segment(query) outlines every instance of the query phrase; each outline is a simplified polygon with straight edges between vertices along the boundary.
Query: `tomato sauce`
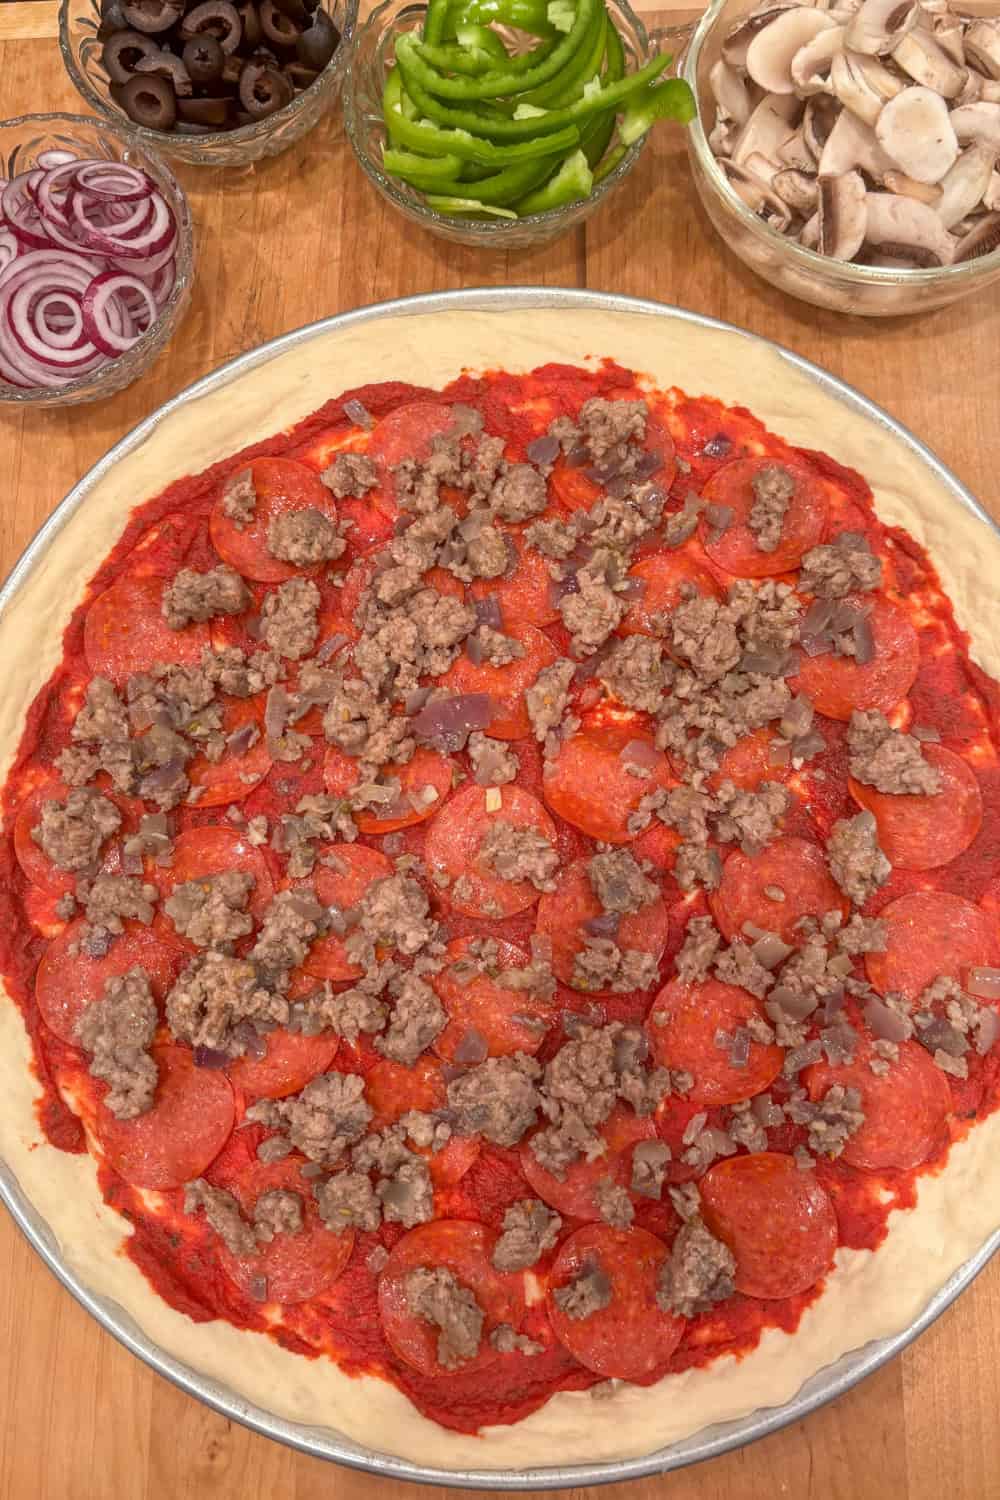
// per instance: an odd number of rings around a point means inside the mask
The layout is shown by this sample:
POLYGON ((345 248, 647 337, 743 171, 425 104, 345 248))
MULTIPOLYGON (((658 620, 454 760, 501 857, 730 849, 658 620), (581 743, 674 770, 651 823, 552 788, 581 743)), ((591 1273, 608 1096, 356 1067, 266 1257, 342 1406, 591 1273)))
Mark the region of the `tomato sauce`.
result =
MULTIPOLYGON (((674 510, 732 459, 762 456, 796 461, 827 486, 832 497, 827 535, 862 530, 885 563, 887 593, 898 605, 919 594, 918 630, 925 649, 908 701, 909 722, 938 732, 942 745, 959 752, 975 747, 974 769, 983 798, 983 824, 972 846, 942 871, 896 872, 865 909, 872 916, 907 890, 938 888, 996 908, 1000 891, 1000 767, 994 727, 1000 714, 1000 688, 969 660, 968 645, 927 555, 903 532, 878 523, 865 479, 821 453, 793 448, 772 434, 747 410, 678 391, 641 392, 632 373, 607 360, 593 372, 551 363, 524 377, 499 372, 457 380, 441 394, 396 382, 361 387, 327 403, 298 426, 173 484, 134 511, 118 544, 97 571, 65 631, 63 660, 29 710, 17 757, 3 792, 4 835, 0 845, 0 968, 25 1020, 41 1094, 38 1125, 53 1148, 78 1153, 86 1149, 82 1119, 92 1119, 102 1088, 86 1072, 84 1056, 45 1028, 34 1000, 32 977, 58 922, 48 906, 44 931, 37 902, 15 858, 11 832, 15 812, 27 793, 47 779, 53 759, 69 744, 72 718, 89 673, 82 650, 88 604, 138 562, 166 577, 182 566, 208 569, 218 562, 208 534, 208 516, 221 482, 256 456, 305 456, 320 438, 336 439, 352 429, 343 405, 358 400, 377 418, 416 400, 474 406, 514 460, 560 415, 573 415, 592 396, 645 397, 676 445, 678 464, 668 504, 674 510)), ((102 1194, 133 1228, 123 1248, 162 1298, 197 1323, 223 1318, 304 1356, 334 1358, 348 1374, 376 1374, 396 1383, 425 1415, 454 1430, 471 1432, 486 1424, 518 1421, 558 1391, 586 1389, 601 1378, 576 1362, 552 1336, 543 1301, 530 1308, 521 1330, 543 1341, 546 1353, 519 1363, 514 1381, 503 1359, 467 1373, 422 1377, 393 1354, 379 1319, 376 1276, 367 1263, 375 1248, 390 1250, 403 1233, 397 1224, 358 1235, 347 1268, 323 1293, 267 1316, 221 1269, 217 1240, 201 1215, 185 1216, 181 1188, 150 1196, 126 1184, 105 1162, 98 1173, 102 1194)), ((738 1295, 687 1322, 680 1344, 649 1380, 750 1351, 768 1326, 794 1332, 804 1310, 822 1291, 822 1282, 801 1295, 768 1301, 738 1295)), ((917 1171, 861 1171, 840 1160, 819 1159, 815 1171, 835 1207, 839 1245, 874 1251, 885 1236, 889 1212, 915 1204, 917 1171)), ((846 725, 823 720, 826 748, 795 777, 796 792, 782 834, 816 842, 854 808, 846 786, 846 725)), ((531 1194, 516 1152, 485 1145, 463 1177, 436 1190, 437 1217, 474 1220, 499 1230, 509 1204, 531 1194)), ((275 817, 304 795, 323 791, 322 741, 312 764, 277 765, 241 804, 246 815, 275 817)), ((998 1106, 1000 1060, 993 1052, 985 1058, 969 1053, 969 1079, 951 1079, 953 1140, 998 1106)), ((600 1022, 644 1020, 647 994, 588 996, 559 985, 554 1005, 600 1022)), ((262 1128, 237 1129, 204 1175, 220 1187, 254 1159, 262 1128)), ((660 973, 668 979, 688 919, 707 910, 703 896, 685 900, 669 877, 663 885, 671 922, 660 973)), ((667 1195, 639 1207, 636 1223, 671 1243, 680 1223, 667 1195)), ((521 765, 520 786, 541 796, 542 760, 533 740, 510 745, 521 765)), ((526 947, 536 922, 534 909, 489 924, 490 935, 526 947)), ((340 1045, 335 1067, 364 1075, 380 1059, 366 1038, 355 1047, 340 1045)), ((560 862, 568 866, 592 847, 578 830, 556 818, 560 862)), ((482 921, 450 912, 443 919, 443 940, 484 932, 482 921)), ((179 831, 219 822, 219 809, 184 806, 176 814, 179 831)), ((771 1135, 771 1149, 790 1151, 805 1141, 805 1130, 788 1125, 771 1135)), ((416 825, 396 836, 405 852, 421 854, 427 830, 416 825)), ((724 589, 732 580, 692 542, 695 559, 724 589)), ((565 1038, 556 1026, 537 1055, 544 1065, 565 1038)), ((260 850, 277 888, 282 877, 277 858, 268 846, 260 850)), ((568 640, 561 624, 545 628, 560 653, 568 640)), ((918 1171, 939 1171, 947 1158, 945 1149, 918 1171)), ((325 603, 336 601, 333 583, 319 579, 325 603)), ((362 835, 361 844, 381 850, 381 839, 362 835)), ((236 1089, 237 1122, 248 1103, 236 1089)))

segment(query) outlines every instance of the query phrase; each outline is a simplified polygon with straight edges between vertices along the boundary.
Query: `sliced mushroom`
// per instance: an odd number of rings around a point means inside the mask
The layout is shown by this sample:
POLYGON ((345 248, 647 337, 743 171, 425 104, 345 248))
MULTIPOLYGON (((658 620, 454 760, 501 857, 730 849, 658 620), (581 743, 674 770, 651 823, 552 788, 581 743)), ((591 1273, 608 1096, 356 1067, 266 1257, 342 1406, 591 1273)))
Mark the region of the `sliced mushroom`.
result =
POLYGON ((771 179, 771 187, 794 212, 804 217, 809 217, 816 211, 819 199, 819 184, 816 176, 793 168, 787 168, 776 173, 771 179))
POLYGON ((731 66, 739 68, 745 67, 750 44, 758 34, 785 11, 799 8, 800 0, 771 0, 771 3, 759 5, 739 22, 729 33, 722 45, 722 58, 731 66))
POLYGON ((978 69, 984 76, 1000 81, 1000 24, 995 20, 984 19, 974 23, 965 35, 965 55, 970 64, 978 69))
POLYGON ((821 176, 840 176, 849 171, 860 168, 877 181, 881 181, 887 171, 892 170, 895 162, 883 150, 876 138, 875 132, 845 108, 837 118, 820 156, 819 171, 821 176))
POLYGON ((955 163, 959 153, 958 142, 947 107, 941 96, 929 88, 917 85, 904 90, 884 107, 875 129, 875 136, 880 146, 898 167, 919 182, 938 183, 955 163))
POLYGON ((893 50, 893 60, 917 83, 935 92, 945 99, 958 98, 966 84, 967 70, 955 63, 937 43, 930 34, 918 28, 903 38, 893 50))
POLYGON ((912 260, 920 266, 938 266, 950 264, 954 256, 955 244, 932 208, 911 198, 887 193, 870 193, 867 197, 866 243, 886 254, 912 260))
POLYGON ((979 97, 983 102, 996 103, 1000 103, 1000 81, 987 80, 983 80, 981 84, 979 97))
POLYGON ((833 60, 830 78, 832 90, 842 103, 869 126, 875 125, 885 104, 901 92, 904 86, 900 79, 876 59, 852 52, 843 52, 833 60))
POLYGON ((804 225, 800 234, 800 242, 804 248, 816 250, 818 246, 819 236, 819 215, 817 211, 804 225))
POLYGON ((984 78, 972 68, 966 70, 965 82, 961 91, 955 98, 953 103, 958 106, 976 102, 983 96, 984 78))
POLYGON ((993 211, 1000 211, 1000 171, 994 170, 987 188, 983 196, 983 203, 986 209, 993 211))
POLYGON ((959 142, 964 143, 975 141, 980 141, 993 146, 1000 152, 1000 103, 980 102, 961 106, 951 112, 950 122, 959 142))
POLYGON ((800 49, 822 32, 835 28, 835 23, 823 12, 813 8, 801 7, 788 10, 775 19, 752 39, 747 51, 745 67, 751 79, 771 94, 795 94, 795 85, 791 71, 792 61, 800 49))
POLYGON ((828 86, 833 59, 844 49, 845 26, 833 24, 828 29, 819 31, 812 40, 800 48, 791 60, 790 71, 795 90, 800 97, 806 97, 823 92, 828 86))
POLYGON ((801 126, 779 147, 778 158, 784 165, 806 173, 814 173, 818 162, 818 153, 814 154, 804 136, 804 130, 801 126))
POLYGON ((819 161, 829 138, 842 111, 840 101, 828 95, 820 95, 812 98, 807 101, 802 127, 803 139, 813 156, 815 161, 819 161))
POLYGON ((853 50, 870 55, 891 53, 902 38, 916 26, 921 14, 917 0, 865 0, 848 26, 845 41, 847 46, 853 50))
POLYGON ((818 250, 822 253, 844 261, 853 259, 865 242, 867 217, 866 201, 867 195, 864 180, 859 172, 852 171, 835 178, 821 178, 819 182, 818 225, 818 250))
POLYGON ((780 170, 779 165, 774 161, 758 152, 753 152, 747 157, 743 164, 748 172, 769 186, 773 186, 773 180, 780 170))
POLYGON ((714 155, 718 158, 731 157, 736 142, 739 134, 739 128, 734 121, 720 115, 708 137, 709 144, 714 155))
POLYGON ((989 189, 998 154, 994 148, 983 142, 973 142, 960 156, 954 165, 941 181, 941 197, 936 206, 939 217, 947 229, 952 229, 982 202, 989 189))
POLYGON ((791 224, 791 215, 788 207, 776 193, 772 191, 767 182, 757 177, 744 166, 733 161, 720 160, 719 164, 736 193, 751 211, 779 232, 784 232, 791 224))
POLYGON ((767 94, 759 103, 738 136, 732 155, 735 162, 741 163, 754 151, 773 159, 783 143, 793 131, 797 123, 801 105, 794 95, 777 95, 767 94))
POLYGON ((942 196, 942 188, 938 185, 932 185, 919 182, 899 171, 889 171, 885 176, 883 185, 891 193, 904 195, 933 206, 938 204, 942 196))
POLYGON ((720 114, 741 127, 746 124, 751 112, 751 103, 745 82, 736 69, 721 59, 712 67, 709 77, 710 84, 720 114))
POLYGON ((959 67, 965 67, 966 60, 964 29, 961 20, 947 12, 932 15, 931 24, 931 33, 938 46, 959 67))
POLYGON ((954 263, 965 262, 994 252, 1000 249, 1000 211, 985 215, 958 243, 954 252, 954 263))

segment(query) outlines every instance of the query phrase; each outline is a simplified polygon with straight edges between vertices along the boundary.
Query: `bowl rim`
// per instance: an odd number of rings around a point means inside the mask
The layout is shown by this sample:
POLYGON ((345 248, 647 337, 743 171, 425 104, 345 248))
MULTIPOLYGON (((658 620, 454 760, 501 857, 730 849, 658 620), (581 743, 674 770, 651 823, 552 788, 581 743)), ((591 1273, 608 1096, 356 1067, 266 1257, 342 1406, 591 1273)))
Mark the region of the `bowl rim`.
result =
POLYGON ((165 181, 175 202, 170 205, 175 213, 180 252, 188 263, 186 273, 182 267, 157 319, 128 350, 90 373, 59 387, 19 387, 0 379, 0 405, 28 405, 56 407, 70 403, 80 391, 93 390, 92 401, 101 399, 103 386, 108 385, 107 398, 119 393, 111 374, 119 370, 123 359, 135 360, 136 370, 130 384, 139 379, 148 367, 143 358, 154 359, 169 343, 175 330, 172 326, 193 286, 196 251, 196 237, 189 199, 186 192, 169 165, 155 148, 137 141, 108 118, 61 111, 24 114, 0 120, 0 141, 6 130, 28 126, 45 127, 57 122, 71 128, 85 127, 112 139, 123 153, 137 149, 145 155, 165 181), (164 344, 157 343, 167 334, 164 344))
POLYGON ((248 125, 191 136, 152 129, 135 123, 109 99, 96 90, 78 64, 70 38, 71 8, 77 0, 59 0, 58 37, 63 63, 77 92, 105 119, 119 127, 137 142, 179 156, 178 144, 183 143, 201 151, 223 144, 241 145, 266 139, 275 127, 296 117, 313 99, 318 86, 339 76, 348 64, 357 22, 360 0, 344 0, 344 23, 340 28, 341 40, 333 56, 314 81, 274 114, 248 125))
MULTIPOLYGON (((546 228, 572 217, 575 210, 586 208, 588 213, 597 209, 607 195, 629 175, 646 145, 648 133, 626 148, 625 155, 591 191, 588 197, 539 213, 521 216, 516 219, 486 218, 440 213, 422 201, 408 197, 372 158, 363 145, 358 127, 361 112, 355 108, 358 76, 357 54, 362 38, 381 29, 387 11, 398 0, 380 0, 379 4, 358 24, 351 65, 345 75, 343 113, 346 134, 355 157, 370 182, 403 213, 433 226, 451 229, 482 239, 496 239, 535 228, 546 228)), ((643 45, 648 48, 655 37, 627 0, 610 0, 611 4, 626 15, 643 45)), ((399 14, 410 12, 415 16, 428 10, 425 0, 407 0, 399 14)))
POLYGON ((754 213, 732 188, 710 146, 703 121, 698 82, 698 68, 702 51, 721 18, 728 0, 712 0, 693 27, 681 60, 680 74, 688 83, 696 97, 697 111, 688 128, 689 147, 716 195, 722 198, 747 230, 774 247, 805 272, 832 275, 860 287, 937 287, 950 280, 954 286, 963 278, 972 284, 985 273, 1000 271, 1000 248, 969 261, 945 266, 918 268, 891 268, 866 266, 836 259, 805 247, 777 231, 754 213))

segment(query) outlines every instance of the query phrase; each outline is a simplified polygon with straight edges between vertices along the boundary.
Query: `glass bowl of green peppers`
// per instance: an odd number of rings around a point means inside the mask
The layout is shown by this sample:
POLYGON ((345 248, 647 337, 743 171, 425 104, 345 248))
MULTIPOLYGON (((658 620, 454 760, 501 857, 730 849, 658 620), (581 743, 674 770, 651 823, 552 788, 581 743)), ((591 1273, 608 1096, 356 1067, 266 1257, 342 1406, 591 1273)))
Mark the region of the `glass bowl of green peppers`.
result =
MULTIPOLYGON (((347 132, 360 166, 376 189, 411 221, 452 242, 500 250, 531 247, 552 240, 589 217, 623 181, 639 158, 649 128, 660 118, 690 121, 696 108, 688 84, 668 75, 672 33, 649 34, 626 0, 429 0, 428 4, 383 0, 360 27, 343 97, 347 132)), ((676 40, 686 39, 687 29, 677 28, 676 40)))

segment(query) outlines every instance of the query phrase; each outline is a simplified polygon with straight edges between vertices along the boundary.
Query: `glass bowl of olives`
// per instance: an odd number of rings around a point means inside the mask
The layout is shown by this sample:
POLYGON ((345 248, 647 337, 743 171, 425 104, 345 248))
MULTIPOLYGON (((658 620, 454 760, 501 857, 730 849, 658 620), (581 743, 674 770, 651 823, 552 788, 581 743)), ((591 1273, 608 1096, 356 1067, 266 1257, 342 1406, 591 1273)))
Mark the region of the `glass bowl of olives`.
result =
POLYGON ((70 78, 89 106, 139 143, 187 163, 214 166, 241 165, 281 153, 303 137, 336 102, 343 83, 357 19, 358 0, 60 0, 60 48, 70 78))

